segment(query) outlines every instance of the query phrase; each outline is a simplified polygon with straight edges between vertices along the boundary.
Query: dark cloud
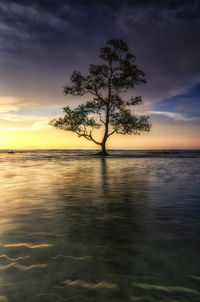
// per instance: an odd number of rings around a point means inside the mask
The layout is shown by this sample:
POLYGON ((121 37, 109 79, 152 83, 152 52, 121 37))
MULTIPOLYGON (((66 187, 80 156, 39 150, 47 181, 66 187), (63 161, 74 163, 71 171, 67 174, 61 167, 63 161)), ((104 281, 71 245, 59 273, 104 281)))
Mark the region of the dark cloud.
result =
POLYGON ((184 93, 182 93, 178 94, 173 96, 173 97, 166 99, 161 102, 157 104, 156 108, 157 110, 169 112, 170 111, 177 112, 175 113, 183 112, 189 117, 200 117, 200 83, 199 83, 187 89, 184 93))
POLYGON ((186 104, 190 102, 190 101, 194 104, 196 104, 200 106, 200 83, 197 84, 191 87, 186 91, 184 93, 178 94, 172 97, 171 98, 164 101, 161 103, 168 102, 175 102, 183 104, 186 103, 186 104))
POLYGON ((148 84, 138 90, 138 93, 142 93, 146 98, 153 102, 172 95, 175 88, 184 90, 188 85, 193 85, 200 80, 200 63, 199 59, 200 47, 199 35, 200 31, 200 4, 198 0, 182 1, 173 0, 169 1, 147 1, 143 0, 131 1, 126 0, 122 1, 62 0, 12 0, 8 1, 2 0, 0 4, 0 56, 2 68, 1 91, 2 95, 7 93, 24 97, 31 95, 35 97, 35 102, 47 102, 48 96, 54 103, 56 96, 59 100, 62 87, 73 69, 79 69, 86 72, 87 65, 98 60, 98 49, 105 44, 106 39, 114 38, 123 38, 137 56, 137 62, 147 75, 148 84))
POLYGON ((200 12, 199 1, 108 1, 66 1, 62 0, 54 1, 44 0, 46 1, 14 0, 2 1, 0 5, 1 13, 0 25, 1 35, 3 39, 0 47, 12 51, 21 51, 29 49, 32 40, 32 49, 39 46, 45 48, 50 45, 52 47, 59 47, 67 45, 71 48, 77 47, 76 41, 86 39, 88 44, 88 38, 100 34, 106 36, 106 31, 109 34, 124 35, 131 25, 145 27, 145 25, 160 25, 173 24, 181 21, 192 20, 192 22, 200 20, 200 12), (122 20, 123 24, 119 24, 118 20, 122 20), (121 25, 120 29, 117 25, 121 25))

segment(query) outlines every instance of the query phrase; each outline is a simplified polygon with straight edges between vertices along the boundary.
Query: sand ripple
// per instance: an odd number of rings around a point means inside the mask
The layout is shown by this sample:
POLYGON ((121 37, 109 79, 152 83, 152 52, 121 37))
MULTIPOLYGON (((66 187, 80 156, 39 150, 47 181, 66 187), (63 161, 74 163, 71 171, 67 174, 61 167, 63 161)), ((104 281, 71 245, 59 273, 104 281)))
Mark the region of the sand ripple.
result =
POLYGON ((7 265, 1 266, 0 265, 0 270, 6 270, 13 267, 18 269, 24 271, 30 270, 36 268, 42 268, 47 267, 47 264, 35 264, 27 266, 22 265, 15 262, 13 262, 7 265))
POLYGON ((16 261, 25 259, 30 257, 31 256, 26 256, 22 257, 12 258, 8 256, 5 254, 1 255, 0 254, 0 258, 4 258, 10 261, 16 261))
POLYGON ((68 279, 67 281, 66 279, 63 283, 70 286, 79 286, 84 288, 95 289, 104 289, 102 288, 109 289, 116 289, 117 287, 117 285, 112 283, 109 283, 105 281, 102 281, 96 284, 97 283, 95 283, 86 282, 82 280, 77 280, 73 281, 68 279))
POLYGON ((13 244, 5 244, 4 247, 26 247, 32 249, 40 248, 44 248, 54 246, 51 244, 43 244, 35 245, 27 243, 17 243, 13 244))
POLYGON ((156 290, 163 291, 169 293, 175 293, 192 294, 199 295, 199 292, 193 289, 179 286, 163 286, 150 284, 144 283, 134 283, 133 281, 133 285, 136 287, 138 287, 147 290, 156 290))

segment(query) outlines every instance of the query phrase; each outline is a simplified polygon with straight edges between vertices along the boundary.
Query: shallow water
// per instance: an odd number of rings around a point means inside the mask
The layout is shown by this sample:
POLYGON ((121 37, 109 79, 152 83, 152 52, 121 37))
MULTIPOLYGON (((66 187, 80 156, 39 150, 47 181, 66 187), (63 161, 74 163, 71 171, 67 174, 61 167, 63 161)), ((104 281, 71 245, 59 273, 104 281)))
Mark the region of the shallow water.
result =
POLYGON ((96 301, 110 302, 143 301, 200 301, 200 151, 137 152, 125 151, 112 151, 110 157, 103 159, 91 156, 89 151, 55 151, 23 151, 12 154, 0 151, 0 203, 0 301, 18 302, 47 301, 96 301))

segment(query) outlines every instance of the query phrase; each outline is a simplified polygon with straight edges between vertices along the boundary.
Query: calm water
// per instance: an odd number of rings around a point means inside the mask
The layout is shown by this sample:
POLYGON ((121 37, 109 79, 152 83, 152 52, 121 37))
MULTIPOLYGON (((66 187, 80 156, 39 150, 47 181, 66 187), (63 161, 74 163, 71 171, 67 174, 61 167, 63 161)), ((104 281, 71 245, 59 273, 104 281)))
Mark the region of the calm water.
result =
POLYGON ((157 301, 168 302, 187 301, 200 301, 200 151, 168 152, 118 151, 112 152, 110 157, 105 159, 89 156, 90 151, 58 151, 27 151, 10 154, 0 151, 0 301, 19 302, 46 301, 50 302, 69 301, 121 302, 132 301, 148 302, 157 301))

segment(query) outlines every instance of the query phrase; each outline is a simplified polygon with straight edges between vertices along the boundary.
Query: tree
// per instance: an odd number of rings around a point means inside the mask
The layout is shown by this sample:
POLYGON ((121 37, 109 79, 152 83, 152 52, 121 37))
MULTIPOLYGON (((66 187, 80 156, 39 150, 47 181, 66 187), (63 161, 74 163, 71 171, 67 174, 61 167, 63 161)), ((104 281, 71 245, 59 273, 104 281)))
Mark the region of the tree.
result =
POLYGON ((107 155, 106 144, 108 138, 115 133, 122 134, 140 134, 141 131, 150 131, 151 126, 148 120, 149 116, 136 116, 130 109, 132 106, 141 104, 142 100, 140 96, 131 97, 129 100, 123 100, 120 93, 124 93, 129 89, 133 89, 138 85, 146 82, 144 72, 139 69, 135 64, 135 56, 129 52, 128 46, 124 41, 115 39, 107 41, 106 46, 100 49, 100 58, 106 62, 101 65, 90 64, 88 75, 84 76, 79 71, 74 71, 71 76, 71 86, 66 85, 64 88, 65 95, 82 96, 89 93, 93 98, 84 104, 78 105, 74 110, 68 106, 63 108, 65 116, 50 121, 50 124, 59 129, 75 132, 79 137, 83 137, 88 140, 93 142, 101 147, 100 155, 107 155), (98 141, 94 136, 93 131, 102 127, 104 130, 102 140, 98 141))

